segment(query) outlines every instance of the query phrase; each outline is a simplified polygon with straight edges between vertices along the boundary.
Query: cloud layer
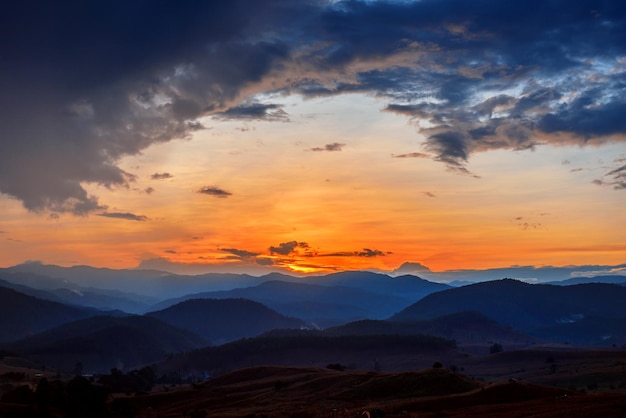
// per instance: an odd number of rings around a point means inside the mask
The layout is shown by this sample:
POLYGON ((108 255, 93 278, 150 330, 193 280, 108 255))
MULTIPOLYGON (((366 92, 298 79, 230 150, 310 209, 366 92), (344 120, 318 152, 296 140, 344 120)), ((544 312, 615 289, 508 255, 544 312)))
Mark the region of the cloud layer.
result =
MULTIPOLYGON (((469 162, 473 154, 496 149, 516 150, 533 149, 542 144, 596 145, 611 141, 625 141, 626 127, 626 4, 618 1, 529 1, 522 3, 488 0, 357 1, 238 1, 179 4, 112 0, 104 3, 73 3, 11 2, 0 15, 0 55, 4 64, 0 68, 0 192, 18 198, 28 210, 78 214, 105 213, 107 205, 85 191, 84 183, 98 184, 110 188, 125 187, 135 178, 117 165, 122 157, 136 154, 154 144, 188 137, 204 127, 201 118, 284 121, 290 120, 279 104, 259 100, 259 93, 292 94, 314 97, 357 92, 386 99, 386 111, 407 115, 426 138, 423 149, 397 158, 430 156, 453 171, 473 175, 469 162)), ((625 190, 623 164, 607 172, 598 183, 625 190)), ((338 142, 319 149, 326 151, 342 150, 338 142)))

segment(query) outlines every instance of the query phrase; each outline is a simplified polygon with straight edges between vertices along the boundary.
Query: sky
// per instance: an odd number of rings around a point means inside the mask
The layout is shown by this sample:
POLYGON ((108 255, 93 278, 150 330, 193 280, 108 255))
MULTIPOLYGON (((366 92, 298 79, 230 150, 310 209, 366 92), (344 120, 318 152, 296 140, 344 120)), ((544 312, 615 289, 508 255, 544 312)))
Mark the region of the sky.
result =
POLYGON ((529 0, 521 3, 502 0, 341 1, 233 0, 226 2, 171 2, 163 0, 50 1, 23 1, 4 4, 0 27, 0 267, 34 260, 63 266, 82 265, 116 268, 157 268, 180 272, 315 273, 356 270, 421 272, 525 266, 617 265, 626 262, 626 45, 626 3, 615 0, 529 0))

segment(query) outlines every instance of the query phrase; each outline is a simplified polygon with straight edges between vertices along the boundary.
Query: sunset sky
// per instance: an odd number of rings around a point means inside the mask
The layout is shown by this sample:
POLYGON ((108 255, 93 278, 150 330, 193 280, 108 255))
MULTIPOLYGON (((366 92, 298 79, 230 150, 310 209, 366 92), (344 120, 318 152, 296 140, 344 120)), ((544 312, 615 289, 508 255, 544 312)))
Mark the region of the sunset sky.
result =
POLYGON ((71 1, 22 1, 3 7, 0 22, 0 268, 32 260, 65 266, 82 264, 115 268, 159 268, 191 272, 270 272, 315 273, 357 269, 391 271, 408 261, 436 271, 514 266, 616 265, 626 262, 626 7, 625 1, 528 0, 314 1, 270 0, 185 2, 116 0, 97 2, 71 1))

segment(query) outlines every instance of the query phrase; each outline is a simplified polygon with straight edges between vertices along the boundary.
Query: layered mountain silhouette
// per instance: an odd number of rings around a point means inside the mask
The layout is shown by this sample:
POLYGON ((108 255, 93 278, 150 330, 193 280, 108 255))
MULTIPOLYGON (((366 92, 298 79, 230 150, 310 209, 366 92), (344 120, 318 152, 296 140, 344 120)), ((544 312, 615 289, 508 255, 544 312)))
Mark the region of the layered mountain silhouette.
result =
POLYGON ((158 309, 167 307, 185 300, 202 298, 209 299, 244 298, 259 302, 285 315, 300 318, 321 327, 325 327, 365 318, 383 319, 389 316, 412 303, 415 299, 387 294, 377 293, 353 287, 341 286, 326 286, 309 283, 301 283, 272 280, 253 287, 235 289, 227 291, 209 292, 198 293, 164 301, 154 307, 158 309))
POLYGON ((41 276, 30 273, 5 273, 0 275, 0 286, 7 287, 28 295, 43 299, 76 306, 92 307, 101 310, 119 310, 130 313, 142 313, 147 311, 151 305, 155 303, 156 299, 144 296, 122 292, 118 290, 111 290, 95 288, 85 288, 70 282, 52 279, 46 276, 41 276))
MULTIPOLYGON (((609 323, 626 317, 626 287, 613 284, 595 283, 565 286, 530 284, 510 279, 474 284, 429 295, 391 317, 395 321, 425 320, 465 310, 473 310, 478 311, 501 324, 510 326, 517 330, 537 336, 548 337, 552 340, 563 341, 563 335, 576 323, 583 320, 582 325, 591 320, 609 323)), ((578 339, 588 344, 617 337, 604 330, 587 326, 582 329, 578 339)), ((621 331, 622 336, 626 336, 626 331, 621 331)))
POLYGON ((283 328, 300 328, 306 326, 305 322, 301 320, 284 316, 260 303, 245 299, 191 299, 162 310, 148 313, 147 316, 153 317, 180 328, 188 330, 215 343, 220 344, 246 337, 256 336, 272 329, 283 328))
MULTIPOLYGON (((342 272, 304 278, 295 277, 278 273, 272 273, 259 277, 243 274, 222 274, 214 273, 192 276, 180 275, 154 270, 118 270, 85 266, 63 267, 32 262, 0 270, 0 279, 39 289, 67 289, 81 292, 90 291, 122 297, 133 300, 142 304, 152 298, 152 304, 156 303, 155 298, 160 300, 209 291, 222 291, 256 286, 264 282, 277 281, 317 285, 349 287, 381 295, 396 296, 413 302, 430 293, 446 289, 450 285, 428 281, 415 276, 407 275, 395 277, 383 274, 361 271, 342 272), (138 296, 146 299, 137 300, 138 296)), ((113 309, 121 309, 118 305, 113 309)))
POLYGON ((283 364, 307 363, 307 356, 321 366, 324 362, 347 361, 357 352, 361 364, 382 359, 400 369, 416 359, 411 350, 420 350, 432 343, 449 354, 457 347, 467 353, 485 353, 488 345, 497 342, 511 348, 546 342, 608 347, 626 344, 626 289, 620 276, 578 278, 554 284, 530 284, 510 279, 482 282, 455 288, 409 275, 396 277, 370 272, 346 272, 303 278, 274 273, 260 277, 233 274, 225 275, 178 276, 163 272, 101 269, 86 267, 65 268, 34 263, 0 270, 0 349, 16 353, 41 364, 67 369, 81 362, 85 370, 106 371, 113 367, 136 367, 187 351, 213 345, 203 353, 222 358, 224 367, 239 367, 263 360, 283 364), (145 290, 148 294, 134 294, 135 290, 145 290), (129 315, 149 311, 142 316, 129 315))
POLYGON ((436 336, 456 341, 459 346, 487 345, 495 341, 511 346, 524 346, 529 344, 531 337, 515 331, 511 327, 505 326, 477 311, 463 311, 427 320, 408 321, 398 320, 362 320, 335 327, 328 328, 323 331, 325 335, 380 335, 384 334, 395 335, 416 335, 420 334, 436 336))

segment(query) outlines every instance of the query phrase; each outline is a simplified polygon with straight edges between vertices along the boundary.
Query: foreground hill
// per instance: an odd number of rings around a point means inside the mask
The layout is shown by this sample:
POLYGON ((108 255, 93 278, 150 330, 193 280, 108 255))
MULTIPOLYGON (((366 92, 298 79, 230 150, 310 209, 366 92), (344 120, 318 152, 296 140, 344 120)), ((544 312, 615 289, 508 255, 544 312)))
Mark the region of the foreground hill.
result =
POLYGON ((159 311, 151 312, 146 315, 163 321, 179 328, 191 331, 215 343, 220 344, 246 337, 252 337, 273 329, 284 328, 302 328, 305 324, 302 320, 284 316, 260 303, 244 299, 192 299, 159 311))
POLYGON ((243 339, 219 346, 207 347, 177 356, 157 365, 160 374, 178 371, 188 374, 205 375, 216 375, 224 372, 257 365, 304 366, 325 367, 329 364, 341 364, 347 367, 364 370, 387 370, 391 371, 408 370, 432 366, 435 361, 451 362, 461 356, 456 350, 456 344, 452 341, 437 337, 421 335, 375 335, 353 336, 327 336, 321 331, 275 332, 254 338, 243 339))
POLYGON ((382 412, 381 408, 375 407, 376 403, 399 402, 418 397, 443 396, 469 392, 481 386, 470 378, 443 370, 429 370, 394 374, 384 373, 342 372, 316 368, 293 368, 257 367, 234 372, 212 379, 195 392, 188 391, 144 400, 139 407, 151 402, 157 406, 154 412, 165 416, 178 416, 182 411, 180 406, 185 405, 188 410, 206 411, 207 416, 219 417, 230 416, 272 416, 326 417, 339 416, 340 411, 345 416, 364 416, 363 411, 367 409, 373 414, 382 412))
POLYGON ((223 375, 191 389, 132 398, 128 401, 138 412, 138 417, 193 415, 207 417, 325 417, 482 417, 613 417, 622 416, 624 405, 622 393, 588 395, 567 390, 520 382, 486 385, 461 374, 441 369, 428 369, 415 372, 395 373, 357 372, 310 368, 255 367, 223 375))
POLYGON ((63 325, 34 336, 6 345, 6 348, 23 356, 54 368, 66 371, 72 371, 76 364, 80 363, 85 372, 108 372, 111 368, 128 369, 164 359, 166 355, 180 352, 208 345, 208 341, 188 331, 176 328, 155 318, 138 316, 117 317, 105 316, 98 316, 63 325))
MULTIPOLYGON (((548 327, 576 322, 585 318, 598 318, 613 319, 626 318, 626 287, 610 284, 587 284, 564 286, 529 284, 509 279, 479 283, 432 294, 417 302, 390 318, 397 321, 429 319, 465 310, 475 310, 500 323, 531 334, 544 327, 548 327)), ((599 335, 581 335, 581 339, 592 341, 603 337, 599 335)))
POLYGON ((371 292, 352 287, 340 286, 326 286, 314 284, 312 279, 302 283, 275 280, 265 282, 257 286, 223 291, 198 293, 164 301, 155 306, 158 310, 189 299, 214 299, 243 298, 253 300, 263 304, 285 315, 296 317, 313 323, 321 327, 338 324, 365 318, 382 319, 389 316, 414 302, 416 300, 403 297, 371 292))
POLYGON ((97 311, 91 309, 75 307, 33 297, 5 287, 0 287, 0 342, 14 341, 57 326, 80 319, 96 315, 97 311))

